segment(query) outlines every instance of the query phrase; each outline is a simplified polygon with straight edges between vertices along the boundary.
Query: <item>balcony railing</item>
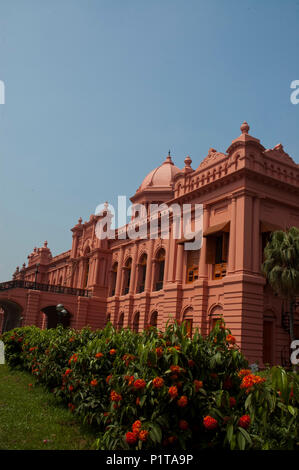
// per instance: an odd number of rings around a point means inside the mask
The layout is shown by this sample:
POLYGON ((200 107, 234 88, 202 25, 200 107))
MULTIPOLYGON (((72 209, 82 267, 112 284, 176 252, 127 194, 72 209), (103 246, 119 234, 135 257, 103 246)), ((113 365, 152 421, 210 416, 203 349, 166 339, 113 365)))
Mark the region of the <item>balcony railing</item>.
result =
POLYGON ((19 280, 14 280, 0 283, 0 291, 2 291, 16 288, 20 288, 36 290, 55 293, 65 294, 86 297, 90 297, 92 293, 88 290, 84 289, 73 288, 64 286, 57 285, 45 284, 29 281, 19 280))

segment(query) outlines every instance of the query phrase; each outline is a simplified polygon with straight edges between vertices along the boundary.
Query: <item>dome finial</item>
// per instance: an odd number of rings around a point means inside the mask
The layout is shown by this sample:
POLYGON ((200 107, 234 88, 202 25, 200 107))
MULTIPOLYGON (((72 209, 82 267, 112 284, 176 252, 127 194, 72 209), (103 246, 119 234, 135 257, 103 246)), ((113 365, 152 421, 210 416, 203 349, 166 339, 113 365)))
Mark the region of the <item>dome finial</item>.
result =
POLYGON ((172 160, 170 151, 169 149, 168 154, 166 158, 165 162, 173 163, 172 160))
POLYGON ((185 168, 191 168, 192 159, 191 159, 189 155, 188 154, 184 161, 185 165, 185 168))
POLYGON ((240 128, 240 129, 243 135, 244 134, 248 134, 250 127, 246 121, 244 121, 240 128))

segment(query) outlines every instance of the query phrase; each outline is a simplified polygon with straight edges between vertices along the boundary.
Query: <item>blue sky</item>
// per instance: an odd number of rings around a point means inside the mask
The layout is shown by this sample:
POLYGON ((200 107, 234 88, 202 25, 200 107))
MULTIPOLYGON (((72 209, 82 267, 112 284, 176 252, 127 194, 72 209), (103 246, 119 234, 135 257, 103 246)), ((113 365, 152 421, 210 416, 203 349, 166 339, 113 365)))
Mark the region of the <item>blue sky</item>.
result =
POLYGON ((299 0, 251 0, 43 0, 0 0, 0 78, 6 85, 6 104, 0 106, 0 173, 1 177, 0 220, 0 281, 9 280, 17 265, 21 266, 34 246, 41 246, 46 239, 54 255, 71 247, 71 229, 80 216, 86 221, 97 205, 107 200, 114 205, 118 194, 132 196, 146 174, 162 162, 170 149, 176 164, 182 168, 185 155, 190 154, 195 168, 206 155, 210 146, 224 152, 233 138, 240 134, 240 125, 245 119, 251 125, 251 134, 259 138, 265 147, 273 148, 279 141, 298 164, 299 160, 299 106, 290 103, 290 83, 299 78, 299 0))

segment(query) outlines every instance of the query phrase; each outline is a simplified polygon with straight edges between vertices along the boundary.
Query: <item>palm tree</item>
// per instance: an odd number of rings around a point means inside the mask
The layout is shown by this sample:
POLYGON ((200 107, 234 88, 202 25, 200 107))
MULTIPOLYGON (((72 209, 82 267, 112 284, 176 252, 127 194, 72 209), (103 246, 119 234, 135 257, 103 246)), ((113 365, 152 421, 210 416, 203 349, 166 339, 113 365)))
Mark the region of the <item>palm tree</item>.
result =
POLYGON ((285 231, 280 230, 273 232, 264 250, 265 259, 262 265, 262 270, 274 292, 290 302, 290 333, 291 341, 294 341, 294 319, 293 314, 297 296, 299 296, 299 229, 294 226, 285 231))

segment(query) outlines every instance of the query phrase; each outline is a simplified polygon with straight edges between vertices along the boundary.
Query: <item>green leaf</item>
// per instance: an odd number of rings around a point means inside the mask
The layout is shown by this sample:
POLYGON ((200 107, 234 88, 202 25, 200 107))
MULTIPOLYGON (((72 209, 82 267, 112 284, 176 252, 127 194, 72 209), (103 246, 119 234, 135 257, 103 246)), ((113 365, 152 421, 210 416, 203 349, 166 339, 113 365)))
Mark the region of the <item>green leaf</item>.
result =
POLYGON ((232 423, 230 424, 229 425, 227 429, 227 433, 226 435, 229 442, 230 443, 232 439, 233 435, 234 427, 232 423))
POLYGON ((240 450, 245 450, 246 445, 246 441, 242 433, 240 431, 237 435, 237 439, 238 445, 240 450))
POLYGON ((249 444, 252 445, 252 440, 249 434, 244 428, 238 427, 238 429, 242 434, 249 444))

